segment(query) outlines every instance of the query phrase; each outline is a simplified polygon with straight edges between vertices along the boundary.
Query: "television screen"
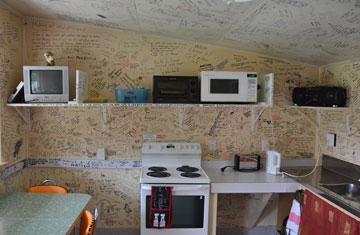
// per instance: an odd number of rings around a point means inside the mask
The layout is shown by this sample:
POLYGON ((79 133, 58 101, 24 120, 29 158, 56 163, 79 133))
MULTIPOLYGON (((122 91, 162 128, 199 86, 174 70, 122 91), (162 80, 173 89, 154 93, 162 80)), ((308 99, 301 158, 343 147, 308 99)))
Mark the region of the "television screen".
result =
POLYGON ((62 94, 63 92, 63 71, 61 70, 30 70, 30 90, 31 94, 62 94))

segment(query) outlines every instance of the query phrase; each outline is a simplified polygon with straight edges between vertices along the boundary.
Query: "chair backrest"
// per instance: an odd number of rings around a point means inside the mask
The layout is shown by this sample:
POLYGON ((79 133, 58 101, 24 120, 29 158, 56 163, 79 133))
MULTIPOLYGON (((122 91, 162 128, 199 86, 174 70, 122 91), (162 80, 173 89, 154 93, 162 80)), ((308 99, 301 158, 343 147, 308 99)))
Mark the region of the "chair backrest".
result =
POLYGON ((33 193, 67 193, 67 189, 64 188, 60 186, 50 185, 37 185, 39 186, 35 186, 29 187, 27 191, 33 193))
POLYGON ((95 219, 91 212, 87 210, 85 210, 82 214, 80 226, 80 231, 79 235, 92 235, 94 234, 95 226, 95 219))

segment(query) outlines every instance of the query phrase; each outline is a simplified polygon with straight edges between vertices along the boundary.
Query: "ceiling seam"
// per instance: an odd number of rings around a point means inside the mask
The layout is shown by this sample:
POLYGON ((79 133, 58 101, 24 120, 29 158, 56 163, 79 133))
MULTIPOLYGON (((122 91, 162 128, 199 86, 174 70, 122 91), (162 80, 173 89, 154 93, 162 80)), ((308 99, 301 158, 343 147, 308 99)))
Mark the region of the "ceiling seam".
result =
POLYGON ((133 3, 135 10, 135 14, 137 23, 139 27, 139 31, 142 36, 144 33, 144 31, 143 31, 141 23, 140 23, 138 10, 136 2, 136 0, 132 0, 133 2, 133 3))
POLYGON ((20 17, 24 17, 27 15, 23 13, 17 9, 13 7, 12 7, 8 4, 4 2, 0 1, 0 7, 2 7, 14 14, 20 17))
MULTIPOLYGON (((234 20, 231 24, 228 31, 226 31, 226 32, 222 37, 215 41, 215 42, 219 43, 221 40, 225 40, 225 35, 229 34, 231 32, 232 28, 232 26, 233 26, 237 23, 239 23, 241 19, 237 19, 239 20, 234 20)), ((244 16, 245 19, 255 11, 259 6, 265 2, 265 0, 262 0, 259 2, 260 3, 256 5, 246 14, 244 16)), ((231 4, 235 4, 237 3, 233 3, 231 4)))

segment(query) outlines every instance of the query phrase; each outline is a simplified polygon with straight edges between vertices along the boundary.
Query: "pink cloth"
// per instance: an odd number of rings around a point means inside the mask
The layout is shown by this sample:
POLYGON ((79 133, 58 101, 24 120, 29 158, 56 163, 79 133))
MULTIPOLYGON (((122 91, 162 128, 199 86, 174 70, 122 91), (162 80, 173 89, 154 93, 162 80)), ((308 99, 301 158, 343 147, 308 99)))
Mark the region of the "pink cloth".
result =
POLYGON ((291 235, 296 235, 298 234, 300 222, 301 214, 300 204, 297 200, 293 200, 292 206, 291 209, 287 223, 286 227, 287 229, 287 233, 291 235))
POLYGON ((291 212, 289 216, 289 220, 298 225, 300 224, 300 216, 295 214, 294 212, 291 212))

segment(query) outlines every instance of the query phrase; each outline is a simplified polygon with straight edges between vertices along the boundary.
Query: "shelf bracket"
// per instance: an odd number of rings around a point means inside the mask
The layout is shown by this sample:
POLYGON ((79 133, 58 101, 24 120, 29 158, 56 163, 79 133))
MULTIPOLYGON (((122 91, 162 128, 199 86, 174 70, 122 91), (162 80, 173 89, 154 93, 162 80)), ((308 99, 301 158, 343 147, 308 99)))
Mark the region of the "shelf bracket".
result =
POLYGON ((24 107, 13 107, 18 114, 25 123, 30 127, 31 123, 31 112, 30 108, 24 107))
POLYGON ((107 107, 102 105, 101 107, 100 105, 101 118, 102 130, 103 132, 107 132, 108 130, 108 116, 107 107))
POLYGON ((262 107, 258 113, 256 112, 256 108, 252 108, 251 111, 251 126, 253 131, 255 130, 257 126, 257 122, 265 110, 265 107, 263 107, 263 109, 262 107))
POLYGON ((186 112, 186 107, 184 106, 182 107, 180 107, 179 114, 179 121, 178 119, 179 124, 179 128, 182 129, 183 129, 184 119, 186 112))
POLYGON ((249 219, 249 221, 246 227, 250 228, 254 228, 259 221, 261 216, 273 195, 273 193, 265 193, 267 194, 263 194, 263 196, 261 200, 259 202, 257 206, 252 213, 252 215, 249 219))

